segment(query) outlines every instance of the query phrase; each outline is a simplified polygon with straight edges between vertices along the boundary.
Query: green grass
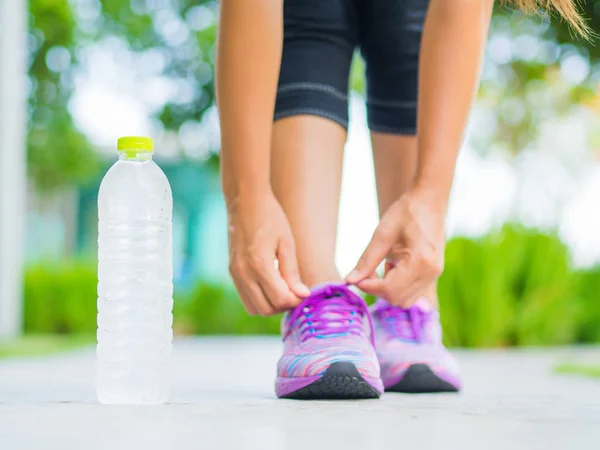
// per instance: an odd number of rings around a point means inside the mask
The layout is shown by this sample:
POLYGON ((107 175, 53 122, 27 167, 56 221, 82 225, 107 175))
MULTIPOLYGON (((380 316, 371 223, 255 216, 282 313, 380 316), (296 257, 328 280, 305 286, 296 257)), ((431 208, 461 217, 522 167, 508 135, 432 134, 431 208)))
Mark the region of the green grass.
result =
POLYGON ((85 346, 95 344, 95 336, 92 334, 77 334, 75 335, 27 335, 12 341, 0 341, 0 359, 15 357, 26 357, 43 355, 66 351, 85 346))
POLYGON ((578 375, 596 378, 600 379, 600 364, 596 365, 588 365, 574 364, 568 363, 566 364, 562 364, 555 367, 555 372, 561 374, 578 375))

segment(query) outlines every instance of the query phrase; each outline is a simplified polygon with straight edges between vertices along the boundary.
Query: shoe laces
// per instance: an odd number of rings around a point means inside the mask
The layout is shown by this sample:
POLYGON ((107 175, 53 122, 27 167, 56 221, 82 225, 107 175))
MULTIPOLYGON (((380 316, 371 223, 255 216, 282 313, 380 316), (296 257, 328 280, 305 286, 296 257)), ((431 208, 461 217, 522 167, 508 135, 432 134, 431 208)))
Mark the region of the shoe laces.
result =
POLYGON ((386 330, 394 337, 409 341, 422 342, 426 339, 426 335, 425 328, 432 316, 432 312, 426 312, 417 305, 413 305, 407 309, 386 304, 378 309, 377 313, 380 317, 386 330))
POLYGON ((316 290, 297 307, 293 311, 290 318, 290 331, 295 324, 300 330, 301 340, 305 341, 312 338, 321 338, 351 335, 364 336, 363 318, 367 318, 371 330, 370 339, 374 346, 373 326, 368 309, 363 299, 349 289, 347 285, 327 285, 316 290))

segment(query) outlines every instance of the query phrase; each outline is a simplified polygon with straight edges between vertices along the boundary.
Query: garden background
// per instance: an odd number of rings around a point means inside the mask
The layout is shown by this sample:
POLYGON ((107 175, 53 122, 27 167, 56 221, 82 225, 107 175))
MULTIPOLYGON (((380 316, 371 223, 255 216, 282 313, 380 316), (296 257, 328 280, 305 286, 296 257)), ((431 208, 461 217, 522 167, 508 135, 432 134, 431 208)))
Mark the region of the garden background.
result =
MULTIPOLYGON (((22 327, 25 336, 17 348, 4 345, 3 352, 35 352, 52 347, 94 342, 96 323, 96 193, 103 174, 116 158, 115 143, 120 135, 143 134, 156 138, 157 160, 168 176, 174 192, 175 328, 177 334, 277 334, 280 318, 256 318, 245 315, 227 274, 226 219, 219 179, 219 128, 214 102, 213 70, 217 7, 215 0, 29 0, 27 14, 27 204, 25 222, 22 327)), ((453 346, 492 347, 600 342, 600 207, 600 45, 577 38, 556 17, 526 16, 497 5, 490 33, 480 90, 458 166, 449 215, 446 268, 438 286, 446 343, 453 346)), ((368 241, 377 221, 373 174, 363 101, 364 90, 363 65, 358 54, 353 65, 350 133, 346 151, 337 259, 341 271, 349 270, 368 241)), ((600 1, 588 0, 581 3, 593 29, 600 30, 600 1)))

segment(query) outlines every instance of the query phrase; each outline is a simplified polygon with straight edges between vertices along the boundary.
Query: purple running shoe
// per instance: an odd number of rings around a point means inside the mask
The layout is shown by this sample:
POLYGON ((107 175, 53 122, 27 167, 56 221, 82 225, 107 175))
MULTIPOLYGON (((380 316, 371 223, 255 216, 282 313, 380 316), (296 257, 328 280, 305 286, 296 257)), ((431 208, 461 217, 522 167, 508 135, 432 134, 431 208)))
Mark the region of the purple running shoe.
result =
POLYGON ((417 304, 427 300, 423 299, 408 309, 395 307, 380 299, 370 308, 373 320, 378 358, 380 363, 382 377, 386 391, 410 393, 458 392, 461 386, 458 362, 442 344, 442 333, 437 310, 427 311, 417 304))
POLYGON ((313 289, 310 296, 303 301, 299 306, 285 314, 282 321, 282 332, 284 344, 284 350, 277 367, 276 392, 278 397, 296 399, 349 399, 378 398, 383 391, 383 383, 380 377, 379 365, 374 347, 373 325, 370 318, 368 308, 361 297, 354 293, 345 284, 327 284, 313 289))

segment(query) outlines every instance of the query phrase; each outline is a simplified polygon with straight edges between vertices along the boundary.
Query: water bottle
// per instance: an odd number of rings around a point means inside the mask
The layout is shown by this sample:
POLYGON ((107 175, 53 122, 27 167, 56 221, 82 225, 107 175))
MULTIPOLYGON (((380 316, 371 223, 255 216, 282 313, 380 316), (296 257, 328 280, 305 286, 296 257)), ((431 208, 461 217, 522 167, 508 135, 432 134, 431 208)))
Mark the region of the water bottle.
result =
POLYGON ((118 140, 119 160, 109 170, 102 181, 98 197, 98 241, 97 396, 102 404, 161 404, 167 401, 169 387, 169 360, 172 344, 172 290, 172 194, 167 178, 153 160, 153 141, 145 137, 126 137, 118 140))

